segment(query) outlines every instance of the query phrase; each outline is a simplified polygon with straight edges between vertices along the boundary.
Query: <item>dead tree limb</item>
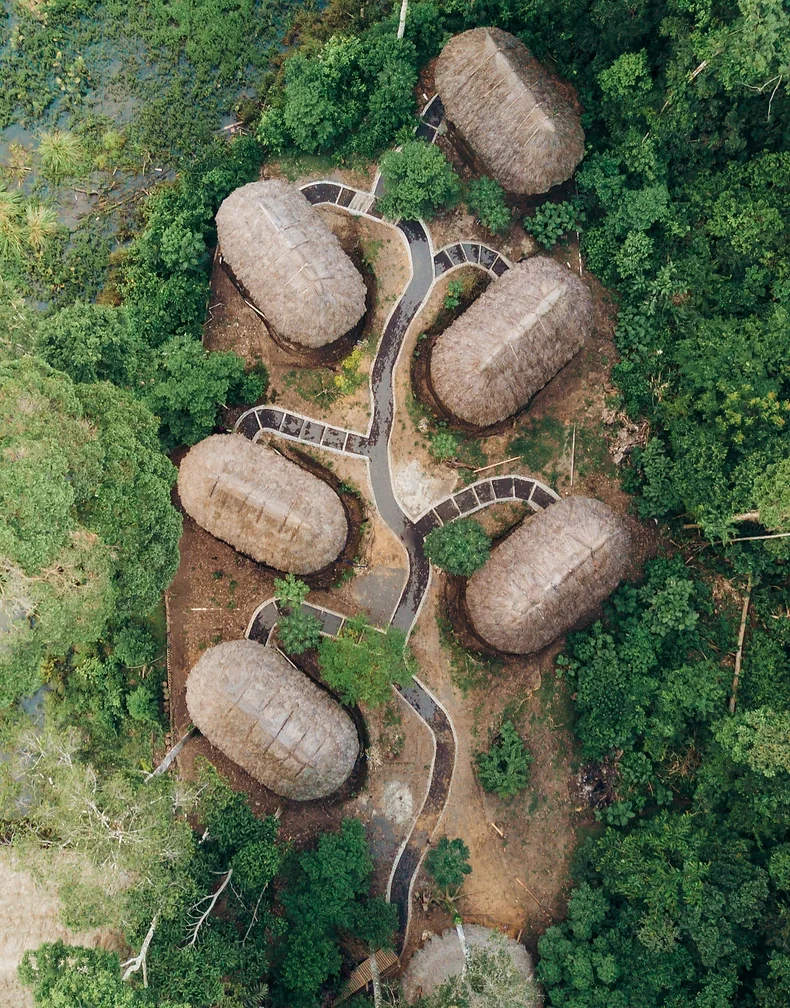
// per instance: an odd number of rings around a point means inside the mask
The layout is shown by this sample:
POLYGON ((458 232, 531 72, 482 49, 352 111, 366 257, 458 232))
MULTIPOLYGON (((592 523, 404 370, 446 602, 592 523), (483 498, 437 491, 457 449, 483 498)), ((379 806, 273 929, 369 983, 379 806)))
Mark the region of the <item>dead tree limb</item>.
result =
POLYGON ((747 617, 750 600, 752 581, 751 575, 749 575, 746 595, 744 599, 738 638, 738 646, 736 655, 731 695, 729 703, 729 711, 732 715, 735 711, 737 695, 739 684, 747 617))
POLYGON ((176 758, 190 739, 196 734, 197 730, 193 724, 188 731, 165 756, 158 766, 150 773, 145 778, 146 782, 166 772, 176 758))
POLYGON ((225 875, 221 884, 215 892, 203 898, 191 908, 191 913, 197 913, 200 906, 208 901, 208 905, 205 911, 200 914, 195 922, 190 929, 190 939, 187 943, 186 947, 194 946, 196 942, 199 932, 203 924, 212 912, 222 893, 229 883, 234 870, 230 868, 225 875))
POLYGON ((382 997, 380 973, 377 958, 377 951, 373 951, 369 958, 370 964, 374 1004, 375 1008, 380 1008, 383 1002, 382 997))
POLYGON ((128 980, 132 974, 142 969, 143 979, 143 986, 148 988, 147 971, 147 952, 156 929, 158 921, 158 913, 153 918, 151 924, 143 942, 138 956, 132 958, 121 964, 120 968, 125 970, 122 976, 122 980, 128 980))
POLYGON ((265 884, 261 892, 255 905, 251 919, 243 939, 242 944, 246 943, 246 941, 257 919, 257 915, 260 903, 268 887, 268 883, 265 884))

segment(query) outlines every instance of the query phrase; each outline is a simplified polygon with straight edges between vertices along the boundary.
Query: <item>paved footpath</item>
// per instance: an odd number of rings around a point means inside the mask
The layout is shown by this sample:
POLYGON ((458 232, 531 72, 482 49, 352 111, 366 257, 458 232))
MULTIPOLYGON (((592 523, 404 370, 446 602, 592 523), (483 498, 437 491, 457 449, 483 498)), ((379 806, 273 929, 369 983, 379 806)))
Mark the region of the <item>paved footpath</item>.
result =
MULTIPOLYGON (((352 214, 369 217, 399 230, 406 244, 411 262, 411 278, 386 323, 371 372, 372 415, 367 433, 345 430, 322 421, 271 406, 258 406, 243 413, 234 429, 255 441, 263 430, 307 446, 367 458, 376 508, 406 549, 409 564, 406 584, 390 619, 390 624, 410 634, 430 584, 431 569, 423 549, 423 539, 432 529, 494 503, 512 500, 528 502, 534 510, 541 510, 559 499, 552 489, 535 480, 510 474, 486 479, 454 493, 414 521, 402 510, 393 489, 388 448, 394 421, 394 373, 408 327, 426 301, 437 278, 452 270, 469 264, 488 272, 496 279, 511 266, 502 254, 478 242, 460 242, 435 251, 426 225, 420 221, 386 222, 376 206, 381 190, 380 176, 369 194, 331 181, 310 182, 301 189, 312 205, 332 204, 352 214)), ((438 828, 450 791, 456 756, 455 731, 448 713, 424 683, 415 677, 412 686, 396 689, 402 700, 415 711, 432 733, 434 753, 424 798, 408 835, 394 860, 386 895, 398 908, 402 948, 407 940, 414 881, 432 835, 438 828)), ((276 600, 270 599, 257 607, 246 636, 266 643, 279 617, 276 600)), ((343 615, 307 604, 303 608, 320 618, 324 633, 334 635, 343 627, 343 615)), ((434 140, 443 112, 437 98, 425 109, 421 125, 434 132, 427 139, 434 140)))

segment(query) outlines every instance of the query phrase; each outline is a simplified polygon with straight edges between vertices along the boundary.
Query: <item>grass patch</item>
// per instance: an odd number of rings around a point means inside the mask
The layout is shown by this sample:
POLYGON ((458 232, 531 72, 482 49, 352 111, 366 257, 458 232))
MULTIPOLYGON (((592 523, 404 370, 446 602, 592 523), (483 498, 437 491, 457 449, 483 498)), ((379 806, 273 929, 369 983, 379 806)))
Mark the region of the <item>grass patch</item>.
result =
POLYGON ((459 642, 450 622, 446 617, 437 616, 437 623, 440 634, 440 642, 449 662, 452 681, 466 697, 471 690, 477 689, 488 684, 502 672, 503 663, 500 659, 487 657, 479 654, 475 656, 459 642))
POLYGON ((549 463, 556 462, 563 453, 568 435, 566 427, 552 416, 523 421, 519 427, 517 436, 508 444, 507 456, 519 455, 524 465, 534 470, 545 470, 549 463))

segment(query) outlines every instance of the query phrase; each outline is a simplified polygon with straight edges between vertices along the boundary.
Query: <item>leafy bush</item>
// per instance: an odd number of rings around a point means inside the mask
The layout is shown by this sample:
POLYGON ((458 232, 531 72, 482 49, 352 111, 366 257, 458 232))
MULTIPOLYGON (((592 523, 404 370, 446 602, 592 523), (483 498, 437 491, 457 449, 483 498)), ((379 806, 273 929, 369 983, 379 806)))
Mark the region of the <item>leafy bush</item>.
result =
POLYGON ((381 159, 379 165, 384 183, 384 196, 379 199, 378 207, 385 216, 391 219, 427 219, 440 211, 455 206, 461 196, 461 183, 451 166, 439 148, 420 140, 406 140, 400 149, 387 152, 381 159))
POLYGON ((485 790, 496 794, 502 799, 512 797, 525 788, 529 781, 529 769, 532 759, 516 729, 511 721, 505 720, 502 725, 496 738, 487 751, 478 753, 475 760, 478 779, 485 790))
POLYGON ((482 177, 470 183, 467 189, 466 200, 471 211, 478 216, 485 227, 494 234, 500 234, 506 231, 510 225, 512 214, 505 201, 505 194, 503 188, 495 181, 488 177, 482 177))
POLYGON ((525 218, 524 223, 525 230, 532 234, 539 243, 548 249, 554 246, 564 235, 573 230, 578 230, 581 223, 585 218, 579 207, 578 202, 570 200, 559 203, 546 202, 536 209, 534 216, 525 218))
POLYGON ((363 703, 372 707, 378 706, 390 699, 392 684, 407 685, 411 682, 415 669, 415 662, 402 631, 390 626, 383 634, 371 626, 366 617, 360 615, 347 620, 337 638, 324 637, 319 644, 319 662, 322 675, 328 686, 339 693, 345 704, 363 703))
POLYGON ((293 655, 299 655, 310 649, 317 647, 321 640, 322 623, 314 614, 297 611, 281 617, 277 625, 277 638, 285 653, 293 655))
POLYGON ((465 288, 463 281, 456 280, 448 282, 447 291, 443 303, 445 310, 451 310, 456 308, 460 305, 462 296, 465 288))
POLYGON ((435 883, 443 890, 456 889, 462 885, 466 877, 472 870, 469 860, 470 852, 465 843, 459 838, 450 839, 444 835, 439 841, 437 845, 431 848, 426 858, 425 864, 426 870, 435 883))
POLYGON ((426 556, 439 567, 452 575, 469 576, 485 564, 490 554, 491 540, 477 520, 466 518, 459 518, 431 531, 425 539, 424 545, 426 556))
POLYGON ((458 454, 459 444, 459 440, 456 435, 448 431, 439 431, 432 436, 430 442, 430 452, 438 461, 445 461, 456 458, 458 454))

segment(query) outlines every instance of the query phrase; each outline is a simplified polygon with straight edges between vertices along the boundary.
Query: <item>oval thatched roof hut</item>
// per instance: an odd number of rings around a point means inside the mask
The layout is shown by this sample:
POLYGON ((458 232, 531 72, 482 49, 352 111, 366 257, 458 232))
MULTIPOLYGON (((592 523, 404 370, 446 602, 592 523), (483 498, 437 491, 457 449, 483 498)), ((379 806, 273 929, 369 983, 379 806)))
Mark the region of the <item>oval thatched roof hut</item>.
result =
POLYGON ((458 318, 442 333, 433 347, 430 364, 430 382, 436 396, 449 412, 462 421, 480 427, 491 425, 519 411, 581 348, 592 327, 593 313, 591 295, 583 282, 567 269, 547 257, 538 256, 516 264, 497 280, 458 318))
POLYGON ((343 550, 348 536, 348 524, 344 507, 336 492, 326 483, 269 447, 251 442, 240 434, 210 436, 192 447, 181 463, 178 479, 179 497, 186 512, 208 532, 258 561, 280 570, 300 574, 313 573, 331 564, 343 550))
POLYGON ((352 771, 360 748, 355 727, 341 706, 275 649, 249 640, 237 640, 210 647, 193 667, 187 679, 186 700, 191 719, 210 742, 262 784, 283 797, 298 800, 320 799, 340 788, 352 771))
POLYGON ((582 497, 570 497, 535 515, 493 550, 487 563, 468 580, 466 591, 467 610, 478 635, 495 648, 508 653, 533 653, 542 649, 587 615, 610 594, 624 576, 629 562, 631 543, 630 536, 621 518, 601 501, 582 497))
POLYGON ((436 64, 435 81, 448 119, 462 134, 491 175, 507 190, 516 194, 539 194, 570 178, 584 154, 584 135, 578 114, 564 93, 569 86, 563 85, 537 61, 523 43, 508 33, 495 28, 481 27, 453 36, 444 48, 436 64))
MULTIPOLYGON (((402 990, 407 1003, 412 1004, 421 997, 428 997, 447 981, 463 972, 465 961, 463 949, 456 928, 451 928, 438 935, 432 935, 424 947, 414 953, 402 978, 402 990)), ((481 950, 494 955, 505 951, 515 971, 528 980, 534 977, 531 959, 524 946, 496 930, 479 925, 464 925, 463 929, 467 945, 471 952, 481 950)))
POLYGON ((364 314, 366 292, 363 279, 327 225, 297 187, 281 180, 266 180, 248 184, 234 191, 224 200, 216 216, 219 243, 225 263, 276 332, 289 340, 310 348, 319 348, 341 337, 354 327, 364 314))

